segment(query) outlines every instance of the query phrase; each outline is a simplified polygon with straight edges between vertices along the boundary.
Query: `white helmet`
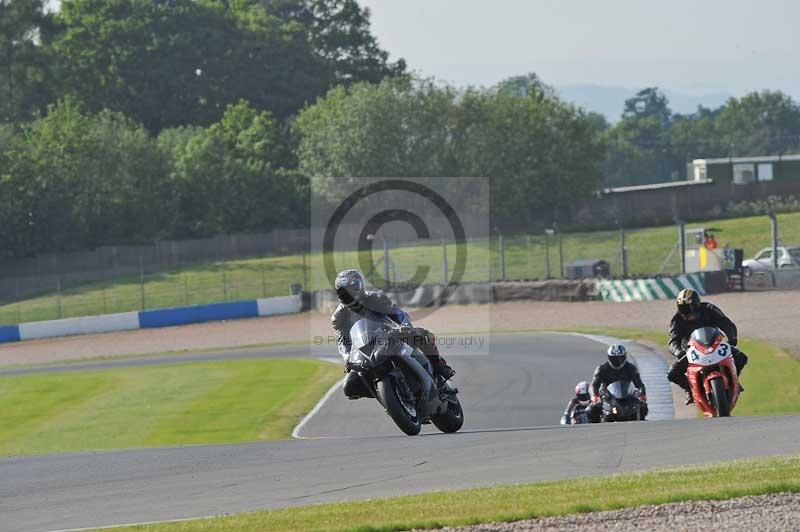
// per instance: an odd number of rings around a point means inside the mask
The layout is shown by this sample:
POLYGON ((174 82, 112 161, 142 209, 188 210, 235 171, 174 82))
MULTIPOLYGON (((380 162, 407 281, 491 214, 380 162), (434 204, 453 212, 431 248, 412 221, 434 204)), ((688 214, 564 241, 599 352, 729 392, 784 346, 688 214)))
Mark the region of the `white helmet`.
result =
POLYGON ((607 349, 608 361, 612 368, 617 369, 621 369, 626 362, 627 356, 627 351, 624 345, 618 344, 613 344, 607 349))
POLYGON ((587 381, 582 381, 577 383, 575 389, 575 394, 578 401, 582 406, 586 406, 590 403, 589 385, 587 381))

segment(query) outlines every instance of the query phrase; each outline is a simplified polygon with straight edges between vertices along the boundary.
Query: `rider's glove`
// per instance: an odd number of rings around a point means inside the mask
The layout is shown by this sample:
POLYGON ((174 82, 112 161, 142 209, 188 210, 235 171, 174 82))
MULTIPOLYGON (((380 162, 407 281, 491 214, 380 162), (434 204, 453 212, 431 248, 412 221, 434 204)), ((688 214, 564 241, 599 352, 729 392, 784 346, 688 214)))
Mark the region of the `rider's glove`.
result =
POLYGON ((425 345, 432 343, 430 339, 433 335, 425 329, 420 327, 415 327, 411 329, 410 333, 412 341, 412 345, 416 346, 425 345))

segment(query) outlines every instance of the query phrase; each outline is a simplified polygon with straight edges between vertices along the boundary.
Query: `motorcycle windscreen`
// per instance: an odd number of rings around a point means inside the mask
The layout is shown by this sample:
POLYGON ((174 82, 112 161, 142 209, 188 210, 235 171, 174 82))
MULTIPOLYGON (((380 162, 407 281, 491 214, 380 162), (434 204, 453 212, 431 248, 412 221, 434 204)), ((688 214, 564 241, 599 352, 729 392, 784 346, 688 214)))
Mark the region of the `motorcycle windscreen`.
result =
POLYGON ((363 317, 354 323, 350 330, 350 335, 352 343, 351 350, 359 350, 366 355, 370 355, 375 345, 378 338, 383 338, 384 334, 384 323, 387 318, 380 318, 376 317, 363 317))
POLYGON ((608 393, 617 399, 624 399, 633 396, 636 388, 631 381, 623 380, 612 382, 607 387, 608 393))
POLYGON ((713 327, 696 328, 692 333, 689 339, 695 341, 704 346, 711 346, 721 334, 717 328, 713 327))

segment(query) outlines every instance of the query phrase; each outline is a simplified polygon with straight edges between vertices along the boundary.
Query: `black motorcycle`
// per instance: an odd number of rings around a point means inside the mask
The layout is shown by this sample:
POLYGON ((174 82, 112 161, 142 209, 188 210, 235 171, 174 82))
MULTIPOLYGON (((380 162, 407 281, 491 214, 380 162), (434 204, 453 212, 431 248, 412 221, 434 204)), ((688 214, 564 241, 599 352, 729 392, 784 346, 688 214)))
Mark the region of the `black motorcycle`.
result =
POLYGON ((643 409, 643 404, 638 397, 636 388, 632 382, 623 380, 610 383, 601 394, 603 404, 602 405, 601 422, 608 422, 643 420, 645 416, 643 409))
POLYGON ((591 421, 587 407, 577 405, 572 410, 570 414, 562 416, 560 423, 562 425, 574 425, 591 423, 591 421))
POLYGON ((350 329, 352 345, 347 363, 348 370, 356 371, 370 391, 373 398, 377 399, 399 428, 408 435, 415 435, 420 432, 422 424, 433 423, 441 432, 450 433, 458 431, 463 425, 463 411, 457 396, 458 390, 443 377, 434 373, 428 358, 417 348, 413 347, 413 328, 401 327, 387 317, 375 314, 358 320, 350 329))

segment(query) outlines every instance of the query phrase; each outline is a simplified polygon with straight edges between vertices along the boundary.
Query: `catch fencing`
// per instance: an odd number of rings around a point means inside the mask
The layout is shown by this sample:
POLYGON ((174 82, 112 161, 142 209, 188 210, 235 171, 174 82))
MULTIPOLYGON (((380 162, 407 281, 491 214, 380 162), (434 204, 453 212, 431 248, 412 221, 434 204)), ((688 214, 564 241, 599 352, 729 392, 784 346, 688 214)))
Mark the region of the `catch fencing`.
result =
MULTIPOLYGON (((198 256, 213 258, 186 262, 177 253, 168 260, 137 260, 134 267, 102 262, 95 270, 19 275, 0 279, 0 325, 211 304, 262 299, 330 288, 321 253, 308 251, 308 237, 301 231, 285 239, 287 252, 259 252, 257 246, 237 248, 239 256, 217 259, 208 250, 198 256)), ((682 272, 676 225, 646 229, 624 229, 578 233, 560 233, 557 228, 526 233, 504 234, 497 230, 490 235, 459 244, 445 240, 413 240, 402 235, 387 235, 385 256, 378 244, 373 256, 365 256, 354 250, 338 249, 330 255, 337 268, 361 267, 378 288, 383 288, 381 278, 386 278, 396 285, 407 283, 421 266, 429 269, 423 284, 481 283, 495 281, 566 279, 572 262, 597 258, 609 264, 607 278, 672 278, 682 272), (462 276, 454 280, 456 251, 461 244, 468 250, 462 276)), ((765 216, 748 223, 741 233, 720 230, 716 234, 720 249, 727 244, 745 247, 746 256, 770 244, 770 220, 765 216)), ((632 298, 667 297, 673 287, 665 281, 642 282, 638 281, 615 281, 605 293, 608 300, 632 298)), ((787 274, 777 272, 776 279, 756 277, 745 283, 746 287, 796 287, 787 274)), ((791 243, 796 239, 800 244, 800 223, 781 223, 781 241, 791 243)), ((217 256, 233 253, 230 240, 220 239, 217 256)), ((160 246, 162 254, 172 246, 160 246)))

